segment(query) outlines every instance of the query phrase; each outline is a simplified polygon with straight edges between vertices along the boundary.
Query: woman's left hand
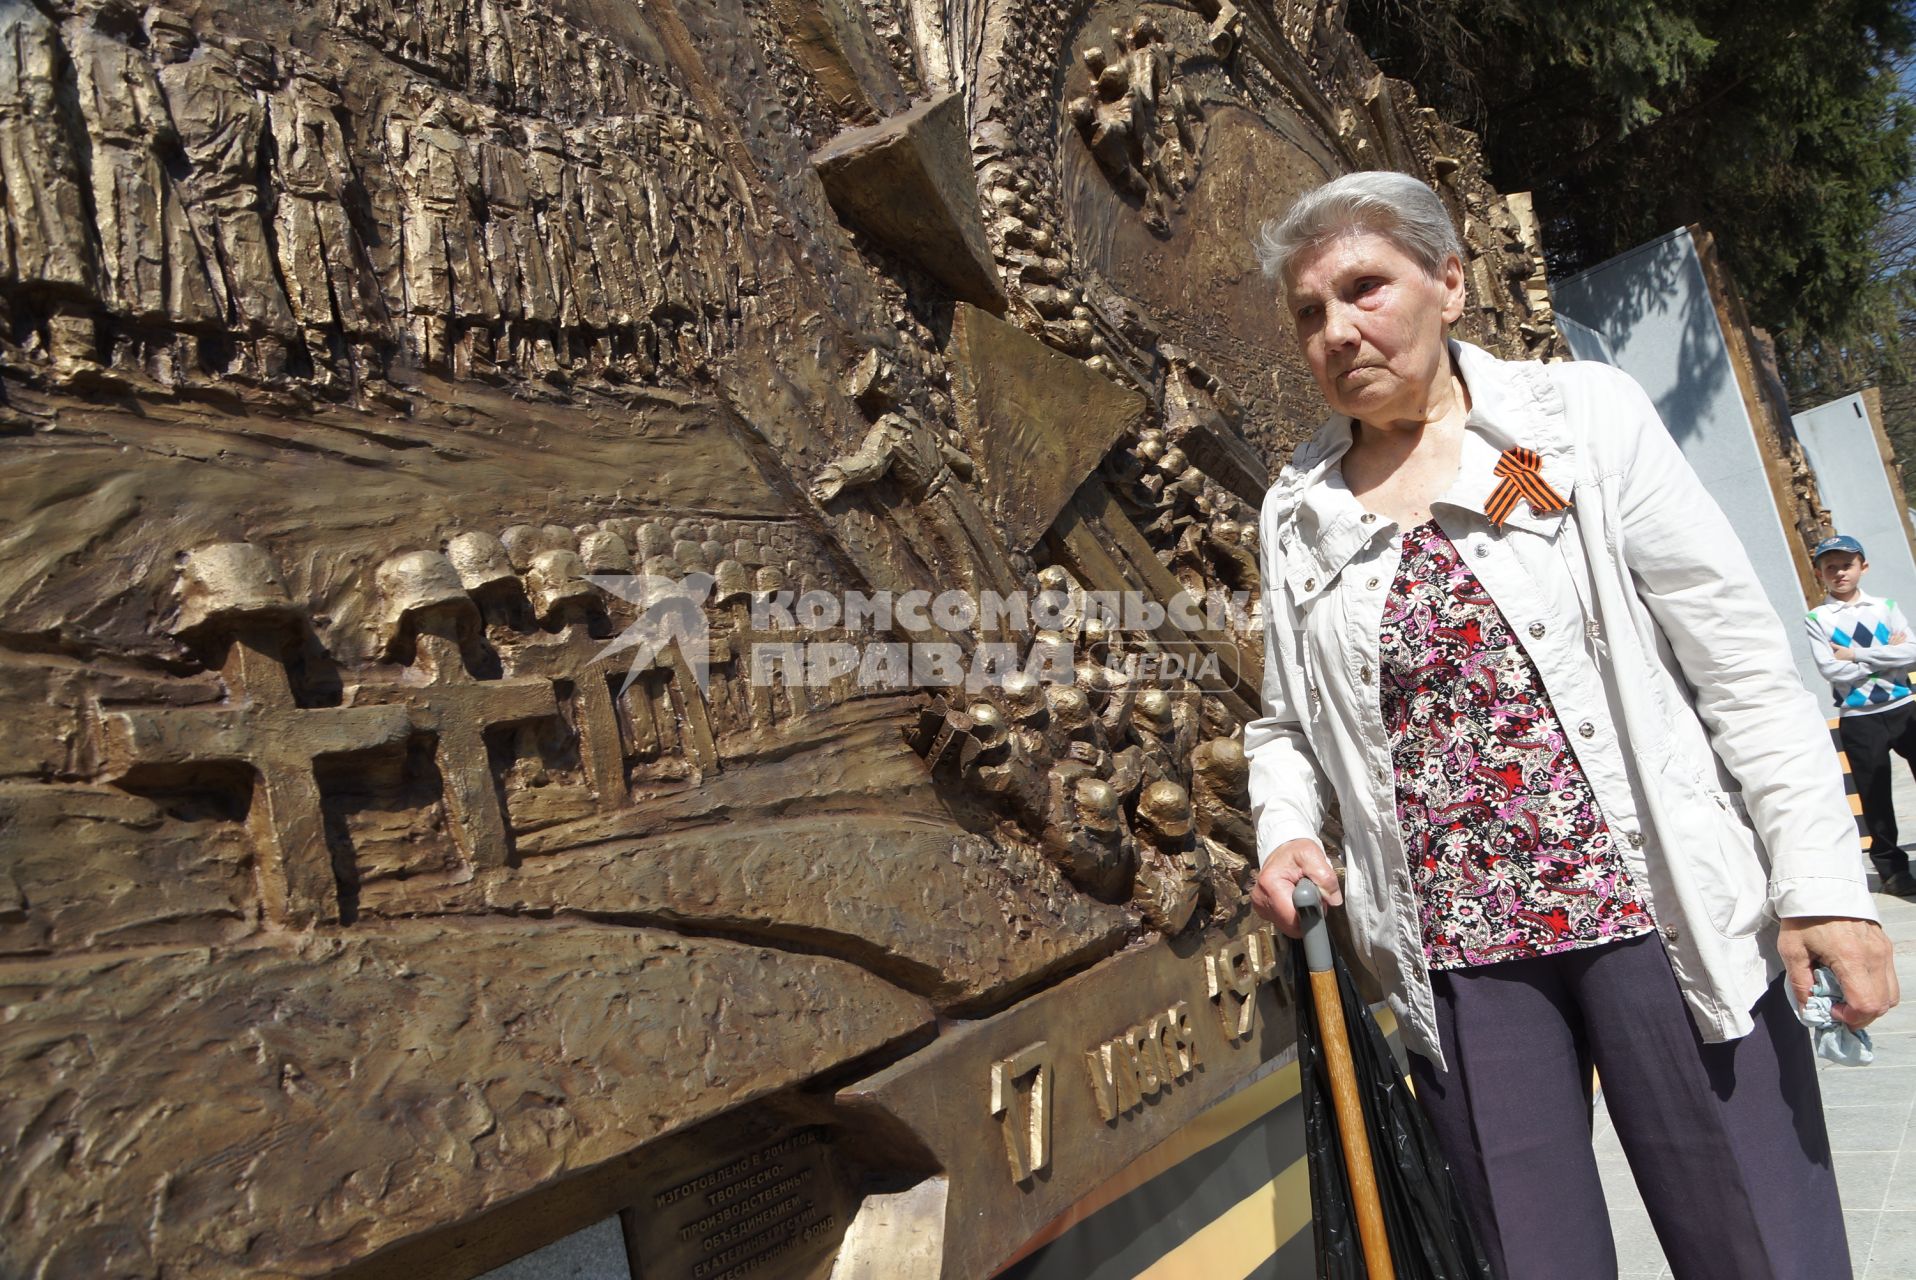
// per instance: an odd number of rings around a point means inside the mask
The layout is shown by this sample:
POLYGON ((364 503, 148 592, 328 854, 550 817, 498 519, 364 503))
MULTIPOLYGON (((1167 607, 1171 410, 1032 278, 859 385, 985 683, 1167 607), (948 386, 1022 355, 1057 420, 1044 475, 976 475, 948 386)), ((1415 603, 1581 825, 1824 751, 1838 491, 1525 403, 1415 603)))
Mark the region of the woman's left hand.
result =
POLYGON ((1786 966, 1795 1006, 1801 1009, 1813 986, 1813 968, 1819 964, 1829 968, 1844 992, 1844 999, 1832 1008, 1835 1016, 1853 1029, 1861 1029, 1894 1007, 1900 1001, 1900 987, 1894 964, 1893 945, 1877 922, 1837 917, 1783 918, 1777 946, 1786 966))

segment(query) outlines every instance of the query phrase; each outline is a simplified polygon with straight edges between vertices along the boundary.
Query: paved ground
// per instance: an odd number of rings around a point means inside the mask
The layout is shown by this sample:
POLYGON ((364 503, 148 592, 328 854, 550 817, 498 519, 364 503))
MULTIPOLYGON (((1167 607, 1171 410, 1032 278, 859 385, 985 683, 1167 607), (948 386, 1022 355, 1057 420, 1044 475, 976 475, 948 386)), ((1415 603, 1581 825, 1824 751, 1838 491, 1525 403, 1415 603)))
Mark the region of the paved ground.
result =
MULTIPOLYGON (((1821 1085, 1857 1280, 1908 1280, 1916 1275, 1916 1134, 1909 1123, 1916 1112, 1916 902, 1876 896, 1886 927, 1894 938, 1905 1003, 1871 1028, 1878 1058, 1870 1066, 1854 1069, 1822 1062, 1821 1085)), ((1648 1280, 1671 1275, 1606 1114, 1598 1113, 1597 1148, 1619 1256, 1620 1280, 1648 1280)), ((1916 830, 1916 782, 1899 769, 1897 783, 1898 814, 1906 833, 1916 830)))

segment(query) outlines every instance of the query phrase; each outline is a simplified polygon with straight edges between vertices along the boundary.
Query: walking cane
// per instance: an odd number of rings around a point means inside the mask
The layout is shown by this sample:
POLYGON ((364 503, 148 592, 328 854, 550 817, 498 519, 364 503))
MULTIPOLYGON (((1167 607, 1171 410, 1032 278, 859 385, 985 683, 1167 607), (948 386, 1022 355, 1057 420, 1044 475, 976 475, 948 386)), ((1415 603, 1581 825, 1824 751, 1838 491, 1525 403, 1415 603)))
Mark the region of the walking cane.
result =
POLYGON ((1292 901, 1304 926, 1303 944, 1324 1055, 1366 1269, 1371 1280, 1393 1280, 1394 1275, 1381 1204, 1332 954, 1331 944, 1318 886, 1306 878, 1296 883, 1292 901))

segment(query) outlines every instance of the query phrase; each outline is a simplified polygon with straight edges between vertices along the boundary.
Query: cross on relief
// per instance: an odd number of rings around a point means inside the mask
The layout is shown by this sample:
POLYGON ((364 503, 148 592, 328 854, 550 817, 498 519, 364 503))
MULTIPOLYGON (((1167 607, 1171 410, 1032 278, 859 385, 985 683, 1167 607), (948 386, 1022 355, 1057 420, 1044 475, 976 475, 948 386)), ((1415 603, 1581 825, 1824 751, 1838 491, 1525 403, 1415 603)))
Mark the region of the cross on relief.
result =
POLYGON ((435 760, 442 778, 456 841, 469 867, 479 869, 503 866, 510 861, 511 837, 499 791, 488 756, 484 733, 490 728, 558 716, 552 681, 542 678, 476 679, 467 669, 457 632, 457 616, 431 609, 418 615, 415 657, 401 684, 360 684, 350 692, 353 705, 397 705, 410 711, 413 724, 436 737, 435 760))
POLYGON ((274 623, 259 622, 233 630, 222 672, 229 699, 218 708, 113 710, 103 714, 107 776, 121 781, 145 768, 244 764, 256 778, 247 823, 253 839, 262 904, 266 919, 292 927, 340 920, 339 885, 325 837, 322 801, 314 766, 320 759, 403 745, 412 730, 404 707, 390 706, 305 708, 297 705, 285 667, 284 647, 292 637, 274 623))
POLYGON ((582 765, 602 810, 624 806, 629 794, 625 769, 625 746, 609 681, 624 674, 606 664, 594 665, 594 659, 603 651, 607 642, 591 635, 586 616, 573 605, 567 605, 568 621, 558 638, 531 642, 512 657, 515 674, 571 683, 578 701, 578 732, 582 765))
MULTIPOLYGON (((710 772, 719 768, 719 755, 708 709, 695 675, 676 641, 666 644, 618 699, 626 708, 636 740, 635 751, 640 754, 662 750, 666 742, 651 702, 653 688, 676 690, 676 702, 683 710, 683 720, 676 725, 682 751, 699 769, 710 772), (648 678, 662 671, 666 679, 654 686, 648 678)), ((706 659, 709 679, 714 669, 730 662, 735 653, 726 638, 714 635, 709 639, 706 659)), ((616 665, 613 674, 624 685, 627 668, 616 665)), ((675 700, 667 697, 664 709, 669 715, 675 700)))
MULTIPOLYGON (((583 620, 566 627, 559 639, 532 643, 513 654, 513 671, 571 683, 578 697, 581 762, 603 809, 623 805, 630 795, 625 768, 628 753, 640 755, 660 750, 664 741, 652 706, 649 676, 662 671, 684 707, 684 721, 680 726, 685 753, 698 768, 708 771, 718 769, 719 758, 709 713, 690 665, 676 642, 666 645, 622 695, 614 694, 611 684, 626 682, 628 667, 619 662, 597 662, 608 641, 591 635, 583 620), (622 700, 630 718, 633 741, 629 745, 619 723, 618 708, 622 700)), ((712 636, 706 658, 712 667, 731 660, 733 650, 723 637, 712 636)))

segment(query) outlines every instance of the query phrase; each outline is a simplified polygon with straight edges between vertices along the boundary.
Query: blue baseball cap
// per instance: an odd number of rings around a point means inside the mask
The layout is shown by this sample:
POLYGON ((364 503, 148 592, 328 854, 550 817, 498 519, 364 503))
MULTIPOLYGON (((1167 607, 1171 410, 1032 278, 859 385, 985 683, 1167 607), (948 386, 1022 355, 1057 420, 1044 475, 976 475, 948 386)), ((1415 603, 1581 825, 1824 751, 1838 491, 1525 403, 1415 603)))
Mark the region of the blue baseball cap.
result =
POLYGON ((1848 552, 1866 558, 1863 546, 1856 538, 1846 535, 1836 535, 1822 541, 1815 546, 1812 555, 1813 563, 1819 560, 1823 555, 1834 552, 1848 552))

